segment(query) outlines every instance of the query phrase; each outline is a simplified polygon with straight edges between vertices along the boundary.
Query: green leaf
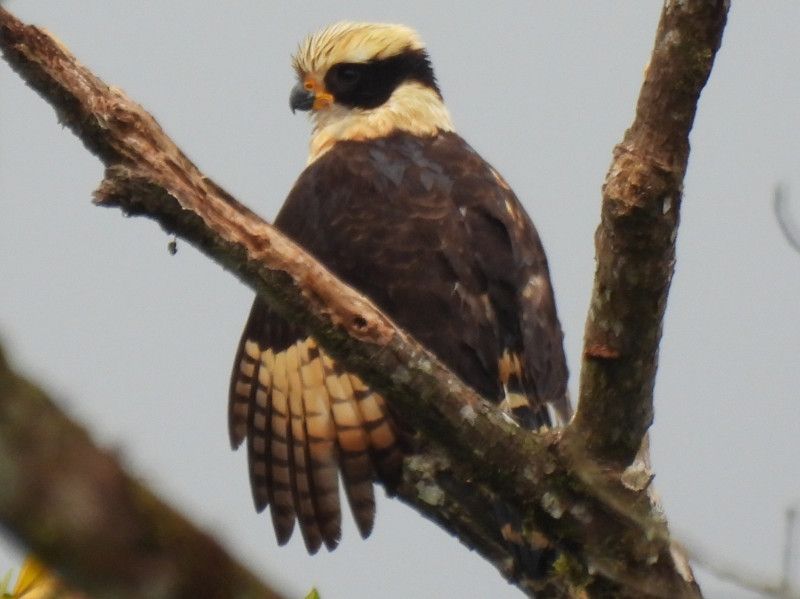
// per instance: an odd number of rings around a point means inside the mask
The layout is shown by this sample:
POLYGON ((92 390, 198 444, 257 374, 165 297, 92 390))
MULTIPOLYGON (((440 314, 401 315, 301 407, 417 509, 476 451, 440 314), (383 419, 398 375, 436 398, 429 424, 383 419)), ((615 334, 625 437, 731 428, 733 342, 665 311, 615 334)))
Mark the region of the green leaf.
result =
POLYGON ((312 587, 311 591, 306 595, 305 599, 321 599, 318 590, 314 587, 312 587))

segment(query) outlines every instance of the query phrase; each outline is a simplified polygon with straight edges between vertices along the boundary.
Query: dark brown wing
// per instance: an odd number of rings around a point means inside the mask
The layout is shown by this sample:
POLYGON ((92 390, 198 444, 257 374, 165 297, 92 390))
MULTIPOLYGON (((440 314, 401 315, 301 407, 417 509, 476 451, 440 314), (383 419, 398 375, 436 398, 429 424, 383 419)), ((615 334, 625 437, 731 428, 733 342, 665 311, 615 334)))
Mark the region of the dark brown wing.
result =
POLYGON ((503 389, 502 406, 510 411, 524 428, 536 429, 553 425, 551 413, 559 423, 568 422, 571 412, 566 386, 568 375, 563 348, 563 334, 557 317, 546 255, 535 227, 506 181, 470 147, 454 133, 432 145, 432 160, 451 166, 456 183, 452 192, 453 201, 457 204, 469 233, 472 258, 485 281, 487 294, 492 307, 498 335, 499 376, 503 389))
POLYGON ((566 392, 566 372, 561 328, 557 320, 545 254, 535 228, 505 181, 457 135, 449 132, 430 139, 399 133, 380 140, 340 143, 305 170, 289 197, 276 223, 344 280, 373 299, 394 320, 435 353, 459 376, 486 397, 501 402, 507 393, 500 375, 509 372, 510 391, 523 391, 537 416, 539 425, 549 423, 544 404, 552 401, 562 409, 566 392), (501 362, 520 365, 516 371, 501 362))
POLYGON ((495 180, 496 186, 472 182, 472 189, 491 187, 482 193, 468 192, 461 199, 466 209, 468 224, 481 247, 495 250, 479 252, 476 257, 487 277, 489 290, 500 324, 503 349, 500 371, 505 391, 505 406, 512 410, 520 424, 531 429, 566 423, 572 415, 566 387, 568 375, 563 348, 563 334, 557 317, 553 291, 545 252, 533 223, 504 179, 490 166, 481 160, 483 172, 495 180))
MULTIPOLYGON (((551 425, 547 402, 565 405, 566 372, 561 330, 556 317, 545 256, 533 226, 504 180, 456 134, 442 134, 433 138, 419 138, 401 133, 369 142, 340 142, 306 169, 296 183, 275 223, 279 228, 303 246, 343 280, 366 295, 482 395, 501 404, 526 429, 551 425)), ((398 464, 396 439, 382 398, 366 389, 355 376, 341 372, 302 331, 294 330, 256 299, 241 345, 231 388, 231 438, 235 446, 247 436, 256 506, 271 504, 279 541, 287 539, 297 513, 309 550, 319 546, 314 525, 330 531, 321 535, 330 548, 338 537, 339 517, 327 514, 336 506, 332 499, 317 507, 313 499, 318 490, 332 491, 336 474, 329 461, 338 459, 346 489, 359 489, 351 501, 363 535, 371 528, 374 504, 364 489, 371 462, 385 479, 398 464), (323 442, 334 445, 319 461, 328 475, 318 483, 308 467, 317 465, 311 451, 318 439, 295 423, 325 409, 290 399, 305 379, 289 377, 284 391, 273 373, 264 391, 268 399, 259 403, 260 371, 274 369, 265 356, 276 355, 299 343, 299 356, 320 354, 325 387, 335 438, 327 427, 323 442), (351 447, 355 456, 373 456, 351 468, 346 460, 351 447), (289 451, 284 461, 281 442, 286 436, 288 447, 306 446, 307 452, 289 451), (351 381, 352 390, 327 383, 332 374, 337 381, 351 381), (339 398, 349 417, 335 417, 339 398), (304 501, 307 488, 312 496, 310 508, 304 501), (289 393, 288 409, 279 393, 289 393), (359 516, 359 506, 370 506, 359 516)))

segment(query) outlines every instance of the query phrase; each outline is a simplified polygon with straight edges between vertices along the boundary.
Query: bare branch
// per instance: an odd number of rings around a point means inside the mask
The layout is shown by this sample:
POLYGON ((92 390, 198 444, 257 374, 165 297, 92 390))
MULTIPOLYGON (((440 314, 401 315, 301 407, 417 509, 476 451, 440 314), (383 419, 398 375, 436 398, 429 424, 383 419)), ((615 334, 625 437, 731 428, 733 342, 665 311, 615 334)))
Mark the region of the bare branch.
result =
POLYGON ((141 483, 127 475, 113 456, 95 447, 86 431, 62 414, 41 390, 12 371, 0 349, 0 523, 45 561, 55 565, 67 584, 84 590, 94 597, 136 598, 141 597, 194 597, 279 599, 279 595, 234 560, 213 540, 160 500, 141 483))
POLYGON ((614 152, 614 158, 604 184, 601 221, 596 234, 596 275, 586 327, 579 404, 573 427, 576 436, 585 441, 586 448, 595 458, 625 464, 632 462, 653 419, 653 391, 664 312, 674 266, 674 254, 684 177, 689 153, 689 133, 693 123, 699 96, 708 78, 720 43, 728 9, 728 0, 703 0, 680 2, 666 0, 659 24, 654 48, 639 97, 635 120, 614 152))

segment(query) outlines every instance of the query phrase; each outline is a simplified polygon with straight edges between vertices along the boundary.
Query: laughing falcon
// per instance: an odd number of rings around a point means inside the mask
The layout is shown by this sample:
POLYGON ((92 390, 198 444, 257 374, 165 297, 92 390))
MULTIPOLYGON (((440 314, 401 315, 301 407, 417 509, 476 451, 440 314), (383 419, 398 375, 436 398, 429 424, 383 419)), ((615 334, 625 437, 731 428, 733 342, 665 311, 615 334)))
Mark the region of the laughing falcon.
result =
MULTIPOLYGON (((505 180, 456 133, 421 39, 405 26, 348 22, 332 25, 305 39, 292 60, 298 80, 290 95, 291 110, 310 111, 313 128, 308 161, 276 219, 275 226, 304 248, 342 280, 371 299, 391 319, 430 350, 457 376, 527 429, 548 427, 570 416, 562 332, 556 314, 546 257, 534 226, 505 180)), ((324 542, 329 551, 339 543, 341 528, 339 478, 362 537, 370 535, 376 510, 372 482, 398 480, 404 449, 390 405, 354 374, 331 358, 305 330, 284 320, 257 296, 238 347, 230 385, 229 428, 233 448, 246 441, 253 498, 259 512, 269 505, 278 543, 287 543, 297 520, 308 551, 314 554, 324 542)))

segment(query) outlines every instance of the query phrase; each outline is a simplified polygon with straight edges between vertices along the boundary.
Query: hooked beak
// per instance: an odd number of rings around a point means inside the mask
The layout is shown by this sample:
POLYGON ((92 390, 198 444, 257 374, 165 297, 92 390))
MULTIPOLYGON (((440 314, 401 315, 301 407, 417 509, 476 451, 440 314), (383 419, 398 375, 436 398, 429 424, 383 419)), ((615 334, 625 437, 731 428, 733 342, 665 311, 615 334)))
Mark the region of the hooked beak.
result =
POLYGON ((293 114, 296 110, 309 111, 314 107, 315 95, 313 90, 306 89, 302 83, 298 83, 291 90, 289 103, 293 114))
POLYGON ((324 109, 328 107, 335 102, 334 96, 325 89, 324 84, 319 83, 314 77, 307 76, 304 80, 295 85, 292 89, 290 96, 290 107, 293 111, 298 110, 307 111, 312 110, 316 111, 324 109))

